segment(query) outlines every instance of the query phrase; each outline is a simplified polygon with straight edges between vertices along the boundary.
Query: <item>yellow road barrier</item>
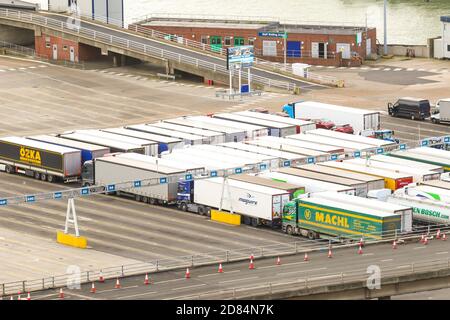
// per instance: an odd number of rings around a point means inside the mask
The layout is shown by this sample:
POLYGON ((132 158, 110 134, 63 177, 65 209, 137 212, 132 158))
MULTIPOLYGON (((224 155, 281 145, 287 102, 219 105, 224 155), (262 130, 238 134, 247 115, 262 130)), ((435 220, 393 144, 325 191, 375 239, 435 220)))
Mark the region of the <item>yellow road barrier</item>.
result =
POLYGON ((73 235, 67 234, 61 231, 57 231, 57 242, 65 245, 83 249, 87 248, 87 238, 83 237, 77 237, 73 235))
POLYGON ((211 210, 211 220, 228 224, 233 225, 240 225, 241 223, 241 215, 237 214, 232 214, 230 213, 217 210, 211 210))

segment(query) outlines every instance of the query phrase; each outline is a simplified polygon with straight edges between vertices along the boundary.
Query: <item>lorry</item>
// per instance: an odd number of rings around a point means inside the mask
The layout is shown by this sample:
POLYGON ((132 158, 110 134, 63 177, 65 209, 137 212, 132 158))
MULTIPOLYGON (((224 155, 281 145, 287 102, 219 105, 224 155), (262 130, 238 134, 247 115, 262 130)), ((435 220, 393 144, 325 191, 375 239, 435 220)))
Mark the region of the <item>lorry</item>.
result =
POLYGON ((387 198, 387 202, 400 205, 411 206, 413 210, 413 219, 415 224, 441 224, 450 225, 450 206, 446 203, 418 195, 414 192, 410 192, 410 188, 406 187, 398 190, 387 198))
POLYGON ((339 148, 343 148, 344 152, 348 152, 361 151, 361 152, 372 151, 377 148, 372 145, 364 144, 360 143, 347 141, 335 138, 328 137, 308 134, 298 134, 289 136, 285 138, 292 139, 314 143, 321 145, 321 144, 329 146, 333 146, 339 148))
POLYGON ((301 166, 296 168, 282 168, 277 171, 279 172, 294 175, 301 177, 312 179, 325 182, 338 184, 346 186, 355 189, 355 195, 359 197, 366 197, 368 192, 368 185, 366 182, 350 179, 352 178, 343 177, 331 176, 327 174, 321 173, 305 170, 304 171, 301 166))
POLYGON ((76 149, 81 151, 82 163, 105 155, 110 153, 110 148, 102 146, 81 142, 67 139, 63 139, 55 136, 49 135, 38 135, 34 136, 28 136, 27 139, 29 139, 43 142, 70 148, 76 149))
POLYGON ((131 197, 137 201, 153 204, 175 204, 177 200, 177 192, 179 176, 183 177, 186 171, 177 169, 121 157, 109 156, 88 161, 83 165, 82 182, 83 186, 92 186, 113 185, 121 183, 154 179, 158 182, 160 178, 167 178, 167 183, 160 184, 127 189, 127 191, 116 191, 116 194, 131 197), (170 179, 174 177, 178 179, 174 182, 170 179))
POLYGON ((431 116, 431 108, 429 100, 417 98, 408 97, 404 97, 397 100, 394 104, 388 102, 388 114, 393 117, 397 117, 408 118, 412 120, 424 120, 431 116))
POLYGON ((181 139, 159 135, 130 129, 128 129, 125 127, 121 127, 117 128, 111 128, 101 129, 101 131, 107 132, 120 135, 138 138, 154 141, 158 143, 158 155, 166 151, 170 152, 176 148, 181 148, 185 145, 181 139))
POLYGON ((44 181, 53 182, 60 180, 65 183, 78 181, 81 175, 81 171, 82 159, 80 150, 29 139, 21 137, 5 137, 0 139, 0 163, 1 167, 6 173, 11 174, 19 173, 44 181))
POLYGON ((416 168, 418 168, 439 173, 443 173, 444 171, 443 167, 436 165, 429 164, 417 161, 405 159, 401 158, 393 157, 386 155, 379 154, 377 155, 372 155, 371 154, 370 159, 375 161, 404 166, 416 168))
POLYGON ((355 132, 355 134, 362 134, 367 130, 380 130, 380 112, 371 110, 366 110, 357 108, 353 108, 310 101, 301 101, 284 105, 282 110, 292 118, 320 119, 325 118, 333 122, 337 125, 341 125, 350 124, 355 132))
POLYGON ((445 98, 447 99, 442 99, 437 102, 436 105, 436 110, 432 113, 431 117, 431 121, 436 124, 443 123, 450 123, 450 98, 445 98))
POLYGON ((356 205, 368 209, 374 210, 378 210, 391 213, 393 214, 400 215, 401 219, 400 227, 399 232, 411 232, 413 225, 413 210, 411 206, 402 204, 402 205, 395 204, 382 201, 375 199, 356 197, 343 194, 344 195, 331 192, 325 192, 321 193, 316 193, 314 196, 331 200, 351 205, 356 205))
POLYGON ((311 142, 294 139, 283 138, 268 136, 264 137, 257 138, 260 141, 269 141, 276 142, 280 144, 286 144, 306 149, 309 149, 326 153, 331 154, 337 154, 344 153, 344 148, 319 144, 311 142))
POLYGON ((312 240, 322 238, 327 239, 335 239, 338 241, 347 241, 358 240, 361 238, 378 240, 393 236, 401 230, 401 215, 376 209, 369 209, 363 206, 342 202, 338 200, 332 200, 312 194, 307 194, 286 204, 283 211, 282 224, 282 230, 288 234, 305 236, 312 240))
POLYGON ((233 113, 235 114, 253 118, 262 119, 267 121, 285 123, 285 124, 294 125, 296 128, 296 133, 302 133, 307 131, 316 129, 316 124, 311 121, 306 121, 287 117, 283 117, 276 115, 257 112, 249 111, 242 111, 238 112, 233 113))
POLYGON ((178 206, 180 210, 193 212, 209 216, 212 209, 224 210, 242 215, 242 219, 245 224, 250 224, 254 226, 263 225, 274 227, 280 226, 283 207, 289 201, 290 197, 289 193, 283 190, 231 179, 226 180, 222 177, 199 179, 191 181, 179 181, 178 206))
POLYGON ((385 182, 385 188, 394 191, 405 186, 413 182, 413 178, 411 175, 398 173, 388 170, 370 167, 349 163, 345 161, 330 161, 328 162, 318 163, 319 165, 324 166, 332 167, 343 170, 371 175, 378 177, 383 178, 385 182))
POLYGON ((450 160, 448 157, 448 151, 435 149, 433 148, 421 147, 419 148, 411 149, 394 152, 387 154, 389 156, 410 160, 417 161, 429 164, 440 166, 444 169, 444 172, 450 172, 450 160), (437 153, 430 150, 442 151, 437 153))
POLYGON ((271 120, 259 119, 232 113, 220 113, 212 115, 214 119, 215 118, 226 120, 254 125, 260 126, 268 128, 268 135, 273 136, 279 137, 283 137, 288 135, 297 134, 297 126, 293 124, 282 123, 280 122, 275 122, 271 120))
POLYGON ((191 134, 158 127, 150 125, 138 125, 134 126, 128 126, 127 128, 140 131, 147 132, 155 134, 162 135, 179 139, 183 141, 187 145, 191 145, 204 144, 208 143, 208 139, 203 136, 191 134))

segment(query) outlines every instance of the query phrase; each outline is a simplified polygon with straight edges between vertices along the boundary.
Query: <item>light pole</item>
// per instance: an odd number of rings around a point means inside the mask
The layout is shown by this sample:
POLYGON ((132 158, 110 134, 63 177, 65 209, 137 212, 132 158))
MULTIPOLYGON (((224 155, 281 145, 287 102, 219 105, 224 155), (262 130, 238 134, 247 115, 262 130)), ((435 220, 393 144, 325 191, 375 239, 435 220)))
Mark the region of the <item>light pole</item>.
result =
POLYGON ((387 39, 387 0, 384 0, 384 55, 386 55, 388 54, 387 39))

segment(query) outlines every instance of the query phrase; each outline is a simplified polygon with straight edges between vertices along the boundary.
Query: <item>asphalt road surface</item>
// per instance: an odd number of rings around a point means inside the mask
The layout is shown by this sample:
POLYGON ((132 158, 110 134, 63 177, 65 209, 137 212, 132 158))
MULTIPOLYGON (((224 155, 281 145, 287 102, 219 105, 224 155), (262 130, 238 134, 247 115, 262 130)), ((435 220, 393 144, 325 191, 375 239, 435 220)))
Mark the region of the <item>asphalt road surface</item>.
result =
MULTIPOLYGON (((191 279, 185 279, 185 270, 165 272, 150 274, 151 282, 148 286, 144 285, 144 275, 121 279, 121 289, 114 289, 116 279, 111 279, 103 283, 96 283, 96 294, 90 293, 91 283, 84 285, 78 290, 65 290, 65 299, 185 299, 194 298, 198 295, 216 291, 253 287, 270 283, 295 281, 314 276, 320 277, 328 274, 349 273, 353 271, 360 271, 365 272, 370 265, 376 265, 380 267, 383 275, 383 269, 397 269, 406 268, 408 264, 436 261, 450 258, 448 241, 432 240, 427 246, 417 242, 400 245, 397 250, 392 249, 390 244, 366 246, 362 255, 357 254, 357 248, 337 249, 331 259, 327 257, 327 251, 313 253, 309 255, 310 260, 305 262, 302 255, 282 257, 281 265, 276 265, 276 259, 264 259, 255 261, 255 270, 249 270, 249 261, 235 263, 223 264, 224 273, 218 273, 218 265, 190 269, 191 279)), ((33 294, 33 299, 59 299, 57 290, 48 290, 33 294)), ((214 297, 220 299, 219 295, 214 297)))

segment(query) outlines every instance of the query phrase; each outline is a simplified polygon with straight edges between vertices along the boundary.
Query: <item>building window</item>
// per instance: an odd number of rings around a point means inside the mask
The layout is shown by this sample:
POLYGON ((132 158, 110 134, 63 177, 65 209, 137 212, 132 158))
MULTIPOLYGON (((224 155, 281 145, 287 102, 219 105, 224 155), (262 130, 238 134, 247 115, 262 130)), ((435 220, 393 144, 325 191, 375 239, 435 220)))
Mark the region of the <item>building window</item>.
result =
POLYGON ((201 37, 201 43, 204 44, 208 44, 208 37, 203 35, 201 37))
POLYGON ((225 43, 223 43, 227 46, 230 46, 231 44, 231 37, 225 37, 224 39, 225 43))
POLYGON ((67 51, 68 50, 68 46, 66 45, 64 45, 63 48, 64 51, 67 51))
POLYGON ((450 52, 450 45, 447 45, 447 51, 450 52))
POLYGON ((252 38, 248 38, 248 44, 250 45, 254 45, 254 43, 256 39, 255 37, 250 37, 252 38))
POLYGON ((46 44, 46 48, 51 48, 51 45, 48 41, 46 44))

